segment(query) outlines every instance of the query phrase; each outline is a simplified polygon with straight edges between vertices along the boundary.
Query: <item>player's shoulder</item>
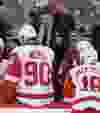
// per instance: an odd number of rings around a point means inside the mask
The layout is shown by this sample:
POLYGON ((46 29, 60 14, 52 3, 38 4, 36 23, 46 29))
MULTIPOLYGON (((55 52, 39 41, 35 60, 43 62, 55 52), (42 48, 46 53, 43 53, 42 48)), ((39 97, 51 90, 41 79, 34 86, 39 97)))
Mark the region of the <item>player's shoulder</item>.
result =
POLYGON ((55 55, 55 54, 52 48, 49 48, 49 55, 52 60, 54 59, 55 55))
POLYGON ((17 53, 21 51, 21 49, 22 51, 24 47, 23 46, 19 46, 17 47, 13 49, 12 49, 11 53, 17 53))
POLYGON ((38 47, 39 49, 44 51, 50 54, 54 54, 54 53, 53 49, 47 46, 41 45, 37 45, 37 49, 38 47))
POLYGON ((17 55, 22 54, 29 53, 31 50, 32 52, 33 46, 27 45, 22 45, 24 46, 19 46, 15 48, 10 52, 12 53, 16 53, 17 55))
POLYGON ((55 55, 53 49, 47 46, 41 45, 37 47, 40 48, 41 52, 42 50, 43 52, 46 56, 48 56, 49 59, 50 57, 50 60, 53 60, 55 55))
POLYGON ((48 53, 49 56, 54 58, 55 55, 53 49, 47 46, 43 46, 47 49, 48 53))
POLYGON ((54 51, 50 48, 48 46, 40 45, 26 45, 24 46, 19 46, 15 48, 11 51, 12 54, 15 53, 18 55, 21 54, 27 54, 33 51, 37 51, 38 50, 42 52, 46 55, 46 54, 50 56, 54 57, 54 51))

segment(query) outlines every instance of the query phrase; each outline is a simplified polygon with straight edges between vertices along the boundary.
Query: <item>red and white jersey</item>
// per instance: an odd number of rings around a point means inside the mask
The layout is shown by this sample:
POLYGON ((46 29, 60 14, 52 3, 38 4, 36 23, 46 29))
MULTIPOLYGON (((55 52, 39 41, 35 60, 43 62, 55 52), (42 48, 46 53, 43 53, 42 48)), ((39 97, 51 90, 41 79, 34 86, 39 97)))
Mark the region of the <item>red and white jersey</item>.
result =
POLYGON ((84 64, 84 65, 77 66, 70 70, 70 74, 72 77, 72 81, 75 86, 75 89, 73 89, 74 94, 72 98, 67 98, 67 96, 65 96, 64 100, 67 101, 71 101, 73 104, 73 109, 80 110, 88 108, 88 107, 92 108, 96 107, 95 108, 100 110, 100 89, 99 91, 100 87, 100 67, 97 66, 100 66, 99 62, 97 65, 84 64), (88 105, 84 103, 87 103, 88 101, 88 105))
POLYGON ((16 47, 11 53, 11 55, 9 59, 8 69, 7 73, 5 77, 6 80, 10 80, 16 82, 17 84, 16 90, 17 96, 16 98, 22 102, 23 104, 27 104, 33 106, 37 106, 44 105, 48 103, 48 74, 50 69, 52 65, 52 62, 54 58, 54 55, 53 50, 47 47, 40 45, 23 45, 25 46, 16 47))

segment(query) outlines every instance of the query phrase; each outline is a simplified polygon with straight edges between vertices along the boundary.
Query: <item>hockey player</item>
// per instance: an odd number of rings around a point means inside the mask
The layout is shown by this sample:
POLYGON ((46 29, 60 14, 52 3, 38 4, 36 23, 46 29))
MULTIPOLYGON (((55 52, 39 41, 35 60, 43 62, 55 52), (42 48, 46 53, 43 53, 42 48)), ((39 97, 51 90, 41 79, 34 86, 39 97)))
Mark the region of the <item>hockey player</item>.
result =
MULTIPOLYGON (((79 50, 80 58, 78 57, 78 61, 80 59, 80 64, 76 63, 72 63, 75 65, 71 66, 71 64, 68 65, 72 67, 67 72, 67 67, 69 66, 65 65, 68 64, 67 61, 68 60, 66 56, 65 58, 66 63, 65 64, 63 70, 65 70, 66 78, 64 85, 64 90, 65 102, 71 101, 69 102, 74 103, 73 106, 73 110, 79 110, 87 108, 88 106, 81 105, 83 104, 83 101, 88 101, 88 102, 92 109, 94 105, 91 104, 92 99, 91 97, 91 101, 89 100, 88 100, 91 96, 92 93, 92 97, 95 98, 100 96, 99 94, 100 84, 100 75, 99 77, 100 70, 97 70, 97 61, 98 63, 97 53, 90 41, 86 40, 86 36, 84 39, 78 41, 78 43, 76 43, 76 48, 79 50), (77 102, 80 98, 84 98, 84 99, 77 102), (70 80, 68 78, 69 77, 71 77, 71 83, 70 80), (74 83, 75 89, 73 86, 74 83), (87 96, 88 94, 88 98, 86 98, 87 96)), ((73 59, 76 57, 71 58, 73 59)), ((68 56, 68 54, 65 55, 68 56)), ((99 68, 99 63, 98 66, 99 68)))
MULTIPOLYGON (((71 55, 69 55, 69 53, 67 52, 66 52, 64 64, 65 64, 63 67, 63 73, 67 74, 66 75, 66 79, 64 85, 64 87, 66 87, 65 89, 64 92, 66 96, 71 97, 75 95, 74 90, 75 92, 75 88, 73 88, 71 87, 73 86, 71 82, 71 86, 67 83, 69 83, 69 79, 67 78, 70 78, 70 74, 69 72, 74 68, 80 65, 86 64, 87 66, 87 64, 96 65, 97 59, 97 53, 93 46, 92 45, 88 40, 85 40, 88 38, 80 37, 82 38, 78 40, 76 37, 76 39, 77 41, 75 45, 75 49, 70 50, 70 52, 70 54, 71 52, 73 57, 71 58, 71 55), (70 90, 71 91, 69 96, 67 92, 67 90, 70 90), (68 85, 70 88, 67 87, 68 85), (67 59, 69 58, 70 58, 71 59, 67 59), (70 57, 69 57, 68 56, 70 56, 70 57)), ((72 76, 74 76, 73 74, 72 76)))
POLYGON ((9 101, 15 95, 16 95, 17 103, 23 104, 27 106, 38 107, 43 105, 48 104, 48 76, 49 70, 51 66, 54 55, 52 50, 46 46, 44 46, 41 44, 41 40, 39 36, 38 38, 36 31, 34 27, 28 24, 26 24, 20 29, 19 36, 21 41, 23 45, 20 46, 15 48, 11 53, 9 60, 8 69, 7 73, 5 77, 5 80, 7 80, 6 84, 8 84, 10 90, 8 90, 9 97, 9 101), (11 93, 12 92, 14 93, 11 93))

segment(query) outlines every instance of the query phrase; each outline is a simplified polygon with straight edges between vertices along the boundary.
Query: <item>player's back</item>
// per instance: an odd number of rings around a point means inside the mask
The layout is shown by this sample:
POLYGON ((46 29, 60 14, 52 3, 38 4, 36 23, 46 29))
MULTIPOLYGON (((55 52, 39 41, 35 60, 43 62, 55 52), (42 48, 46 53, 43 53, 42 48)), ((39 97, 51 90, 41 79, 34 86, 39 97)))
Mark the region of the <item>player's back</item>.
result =
MULTIPOLYGON (((17 96, 16 98, 23 104, 31 105, 36 106, 38 106, 43 105, 48 103, 48 74, 49 68, 52 62, 54 56, 52 50, 49 48, 44 46, 38 45, 32 46, 34 45, 24 45, 26 46, 22 46, 15 48, 12 52, 12 57, 13 55, 17 56, 16 59, 17 62, 15 68, 17 69, 9 69, 9 66, 8 69, 8 76, 7 74, 6 79, 8 79, 13 80, 17 82, 17 86, 16 90, 17 96), (12 71, 15 71, 16 70, 16 74, 17 75, 12 75, 12 71)), ((12 67, 14 68, 14 66, 12 67)), ((13 73, 15 74, 15 72, 13 73)))

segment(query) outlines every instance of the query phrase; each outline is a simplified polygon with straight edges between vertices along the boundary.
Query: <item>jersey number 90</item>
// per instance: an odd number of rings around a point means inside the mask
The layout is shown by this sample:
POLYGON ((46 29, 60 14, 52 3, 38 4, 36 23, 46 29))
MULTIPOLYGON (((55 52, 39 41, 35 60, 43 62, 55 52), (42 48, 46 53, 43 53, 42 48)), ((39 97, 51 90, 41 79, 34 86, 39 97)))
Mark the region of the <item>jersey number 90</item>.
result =
POLYGON ((47 85, 48 83, 48 71, 49 67, 47 63, 38 63, 30 61, 29 61, 27 62, 26 62, 24 66, 25 72, 25 76, 30 77, 32 77, 32 85, 40 84, 41 85, 47 85))

